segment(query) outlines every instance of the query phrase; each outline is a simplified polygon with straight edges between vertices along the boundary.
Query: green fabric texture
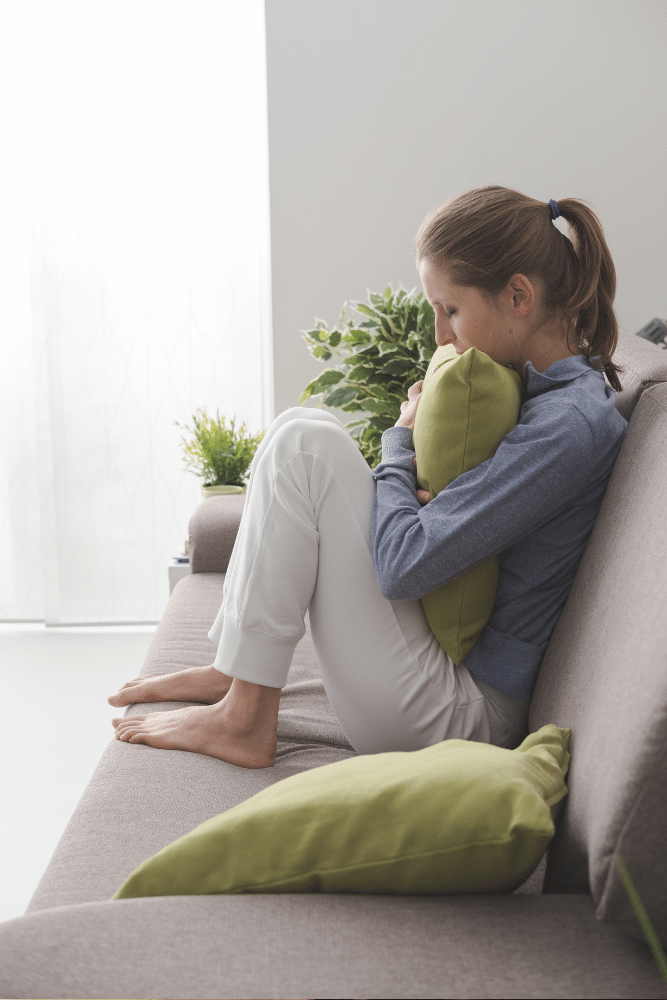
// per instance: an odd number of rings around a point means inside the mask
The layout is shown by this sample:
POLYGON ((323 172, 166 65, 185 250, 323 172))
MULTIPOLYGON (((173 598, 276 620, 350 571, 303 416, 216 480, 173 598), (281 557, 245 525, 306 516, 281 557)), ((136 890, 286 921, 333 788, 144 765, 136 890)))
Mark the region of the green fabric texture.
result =
MULTIPOLYGON (((516 424, 521 407, 522 385, 518 373, 493 361, 485 354, 473 348, 458 356, 451 344, 436 349, 428 367, 413 430, 418 485, 435 496, 462 473, 469 471, 494 455, 502 439, 516 424)), ((494 557, 420 598, 428 622, 439 643, 457 665, 461 663, 476 641, 492 612, 498 581, 498 560, 494 557)))
POLYGON ((510 891, 522 883, 536 866, 555 831, 556 812, 567 791, 564 779, 568 769, 570 730, 546 725, 513 750, 462 740, 448 740, 418 751, 363 755, 303 772, 278 782, 222 814, 206 821, 141 864, 112 898, 249 892, 438 894, 510 891))

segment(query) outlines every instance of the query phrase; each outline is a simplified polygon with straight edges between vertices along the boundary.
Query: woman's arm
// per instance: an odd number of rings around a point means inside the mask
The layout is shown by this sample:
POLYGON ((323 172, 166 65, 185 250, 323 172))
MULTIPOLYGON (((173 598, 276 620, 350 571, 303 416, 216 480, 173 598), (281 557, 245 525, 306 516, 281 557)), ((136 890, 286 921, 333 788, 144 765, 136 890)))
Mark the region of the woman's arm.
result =
POLYGON ((497 555, 553 518, 576 501, 585 502, 586 491, 608 475, 621 442, 615 434, 604 448, 594 437, 587 419, 575 406, 547 394, 523 415, 515 428, 504 438, 494 457, 459 477, 423 508, 418 499, 411 429, 391 428, 383 434, 383 460, 372 473, 376 481, 376 500, 373 511, 372 538, 374 565, 381 591, 389 599, 417 599, 491 557, 497 555))

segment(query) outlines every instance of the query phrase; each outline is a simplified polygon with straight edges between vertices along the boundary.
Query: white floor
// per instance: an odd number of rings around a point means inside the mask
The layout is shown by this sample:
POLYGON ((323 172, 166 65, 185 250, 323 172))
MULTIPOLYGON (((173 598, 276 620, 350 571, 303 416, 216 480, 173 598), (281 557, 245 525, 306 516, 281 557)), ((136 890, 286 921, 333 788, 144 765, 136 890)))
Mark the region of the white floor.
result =
POLYGON ((0 874, 0 922, 22 914, 80 797, 112 733, 111 718, 123 712, 109 706, 106 700, 123 682, 137 676, 156 628, 152 625, 45 629, 44 625, 0 624, 0 692, 3 708, 0 736, 0 798, 3 821, 0 825, 0 857, 4 860, 0 874))

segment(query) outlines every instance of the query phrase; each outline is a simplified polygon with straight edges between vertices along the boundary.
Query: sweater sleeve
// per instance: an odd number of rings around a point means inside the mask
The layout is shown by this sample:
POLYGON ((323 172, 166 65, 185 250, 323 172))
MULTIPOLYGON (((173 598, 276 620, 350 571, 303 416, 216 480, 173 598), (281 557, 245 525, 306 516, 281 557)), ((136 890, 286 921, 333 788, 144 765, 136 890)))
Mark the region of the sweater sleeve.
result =
POLYGON ((382 462, 371 472, 377 483, 372 519, 372 550, 375 570, 381 593, 391 601, 419 598, 506 549, 556 516, 597 480, 597 458, 593 432, 586 417, 576 407, 556 403, 528 407, 513 430, 505 436, 493 457, 457 478, 423 508, 418 501, 412 432, 409 428, 389 428, 382 436, 382 462))

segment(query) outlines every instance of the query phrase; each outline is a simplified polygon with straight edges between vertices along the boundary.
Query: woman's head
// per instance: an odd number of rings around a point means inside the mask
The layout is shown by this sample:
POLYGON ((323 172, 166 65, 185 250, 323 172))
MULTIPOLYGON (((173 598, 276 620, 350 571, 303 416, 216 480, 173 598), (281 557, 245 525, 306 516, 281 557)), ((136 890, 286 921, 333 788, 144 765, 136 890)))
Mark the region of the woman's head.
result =
POLYGON ((557 202, 560 214, 570 226, 573 243, 554 226, 549 205, 503 187, 487 187, 470 191, 454 199, 432 213, 423 221, 416 238, 416 256, 422 272, 427 271, 433 282, 441 272, 448 285, 477 291, 482 301, 502 303, 502 296, 513 279, 524 276, 530 289, 538 292, 543 313, 557 326, 571 351, 598 357, 613 387, 619 390, 618 367, 611 360, 618 339, 618 329, 612 305, 616 286, 615 269, 598 219, 587 205, 574 198, 557 202))

